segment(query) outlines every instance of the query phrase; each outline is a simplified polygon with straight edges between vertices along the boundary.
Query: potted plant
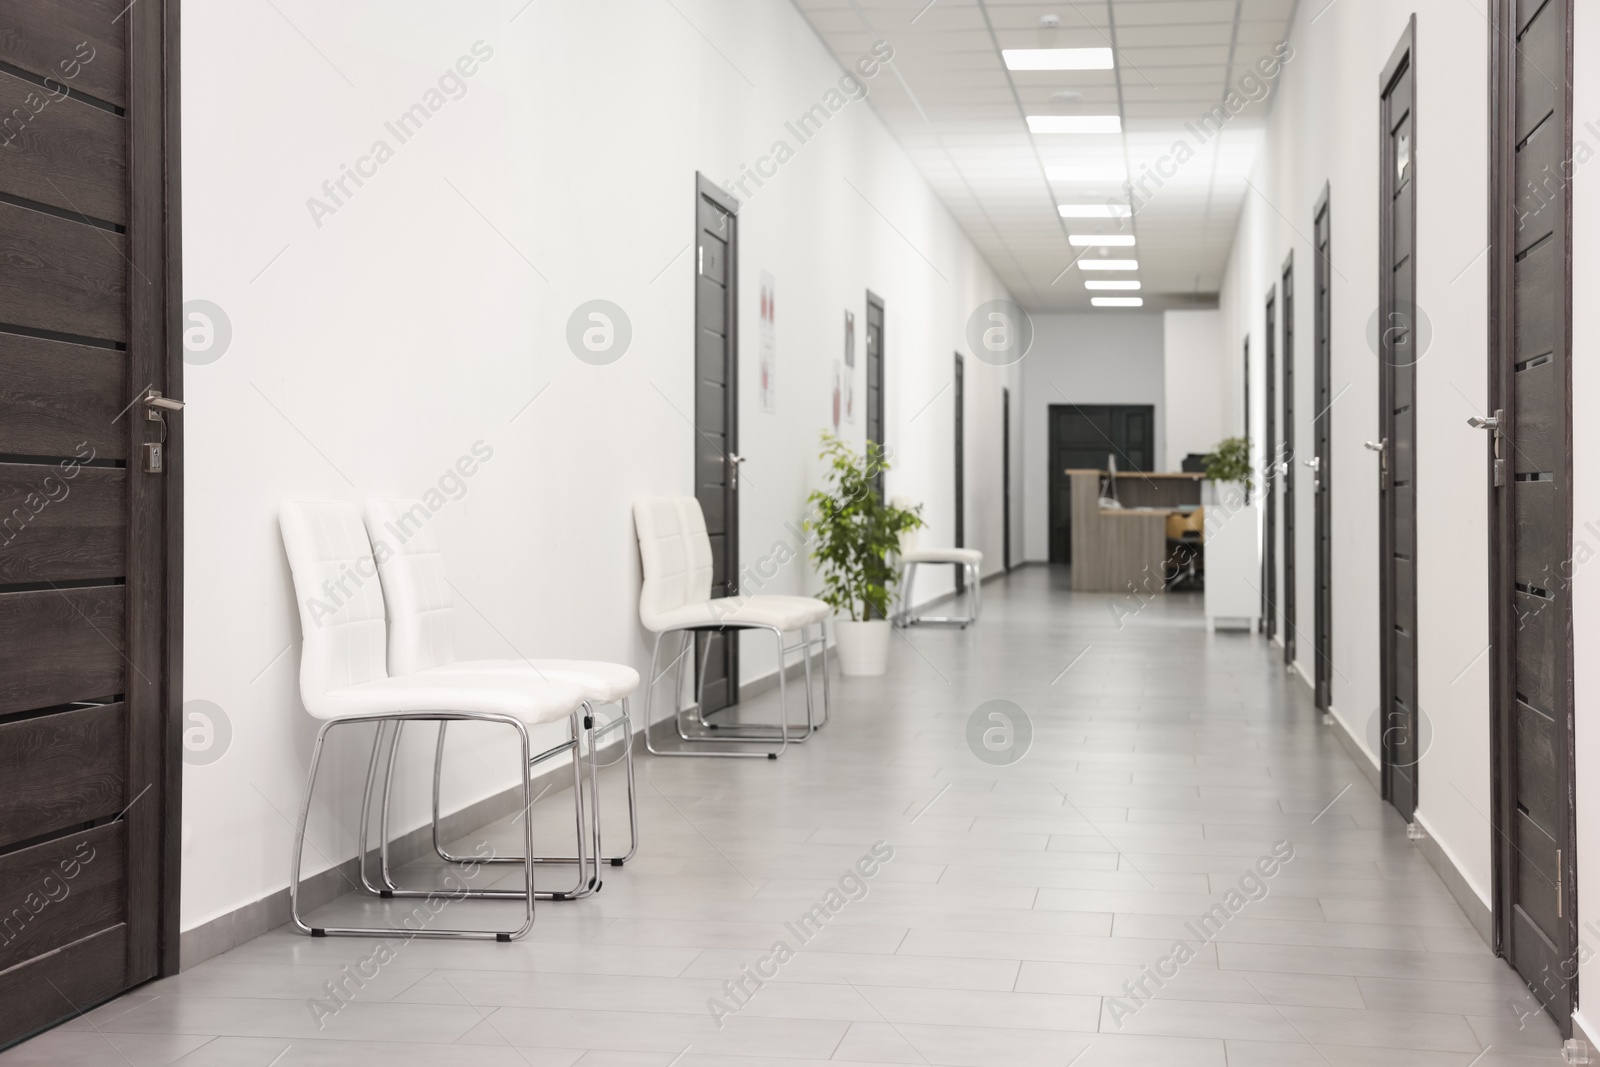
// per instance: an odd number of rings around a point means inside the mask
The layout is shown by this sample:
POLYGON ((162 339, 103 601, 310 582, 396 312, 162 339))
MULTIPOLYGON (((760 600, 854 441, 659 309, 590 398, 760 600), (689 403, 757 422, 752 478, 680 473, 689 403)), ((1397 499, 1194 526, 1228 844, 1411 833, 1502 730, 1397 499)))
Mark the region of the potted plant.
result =
POLYGON ((1219 442, 1214 450, 1205 457, 1205 476, 1218 487, 1231 484, 1243 483, 1245 496, 1248 500, 1253 471, 1250 460, 1248 439, 1243 437, 1230 437, 1219 442))
POLYGON ((849 675, 880 675, 885 673, 891 632, 889 618, 892 592, 899 575, 887 557, 899 547, 901 534, 924 525, 919 509, 902 509, 884 501, 874 484, 878 475, 889 468, 884 447, 869 440, 864 456, 832 433, 823 433, 821 458, 829 462, 824 488, 813 491, 807 499, 812 511, 805 525, 812 538, 811 555, 822 574, 825 585, 819 597, 834 609, 836 645, 842 673, 849 675))

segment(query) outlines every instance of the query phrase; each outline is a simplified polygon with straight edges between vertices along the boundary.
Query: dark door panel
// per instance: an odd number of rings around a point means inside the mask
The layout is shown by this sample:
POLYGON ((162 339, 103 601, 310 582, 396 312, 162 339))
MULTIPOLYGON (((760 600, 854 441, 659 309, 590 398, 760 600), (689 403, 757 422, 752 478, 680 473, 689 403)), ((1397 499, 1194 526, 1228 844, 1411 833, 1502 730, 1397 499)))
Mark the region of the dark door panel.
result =
MULTIPOLYGON (((695 493, 704 514, 713 554, 713 597, 738 593, 739 552, 736 456, 738 447, 737 374, 737 204, 701 175, 697 175, 696 210, 695 349, 695 493)), ((707 633, 697 635, 696 664, 703 696, 702 713, 712 712, 738 702, 738 636, 707 633)))
POLYGON ((1313 273, 1313 404, 1312 423, 1313 563, 1314 577, 1313 674, 1316 705, 1326 713, 1333 703, 1333 566, 1332 501, 1333 457, 1331 408, 1338 394, 1333 387, 1331 349, 1332 299, 1331 188, 1326 186, 1313 211, 1314 268, 1313 273))
POLYGON ((146 388, 181 395, 181 351, 173 328, 179 321, 180 186, 177 149, 179 40, 175 0, 0 0, 0 294, 0 902, 0 1048, 177 967, 182 573, 182 416, 151 421, 139 399, 146 388), (148 472, 138 458, 155 443, 165 443, 162 470, 148 472))
POLYGON ((1567 172, 1572 156, 1572 0, 1525 3, 1495 0, 1491 153, 1491 249, 1490 414, 1499 414, 1483 455, 1491 507, 1490 597, 1497 948, 1507 956, 1568 1037, 1577 991, 1576 847, 1571 569, 1572 552, 1571 263, 1570 183, 1547 178, 1567 172))
POLYGON ((1414 19, 1380 79, 1381 147, 1379 158, 1379 289, 1380 451, 1378 469, 1380 496, 1380 618, 1381 703, 1386 715, 1382 749, 1384 795, 1410 822, 1417 806, 1420 717, 1417 680, 1415 428, 1416 379, 1415 278, 1416 117, 1412 109, 1415 57, 1414 19))

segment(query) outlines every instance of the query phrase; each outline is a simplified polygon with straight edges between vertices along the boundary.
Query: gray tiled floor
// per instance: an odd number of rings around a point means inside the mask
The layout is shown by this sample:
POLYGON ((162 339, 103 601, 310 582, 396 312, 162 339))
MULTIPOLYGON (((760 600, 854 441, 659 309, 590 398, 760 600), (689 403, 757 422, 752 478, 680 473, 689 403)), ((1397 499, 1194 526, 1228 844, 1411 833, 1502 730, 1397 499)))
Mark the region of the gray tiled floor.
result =
MULTIPOLYGON (((1460 1067, 1560 1063, 1558 1035, 1507 967, 1488 952, 1434 874, 1258 637, 1207 635, 1195 596, 1159 599, 1117 627, 1107 597, 1072 596, 1058 573, 1032 567, 987 587, 984 621, 972 631, 919 629, 896 641, 887 679, 835 681, 836 721, 778 762, 645 760, 642 764, 644 846, 635 864, 610 872, 598 898, 540 906, 534 933, 517 945, 396 942, 396 957, 321 1026, 309 1005, 345 967, 371 954, 374 942, 269 934, 173 979, 150 985, 0 1057, 0 1066, 98 1064, 252 1067, 379 1063, 394 1067, 633 1067, 911 1063, 950 1065, 1119 1064, 1460 1067), (822 900, 847 868, 880 839, 895 849, 860 900, 848 903, 719 1029, 706 1004, 781 939, 799 945, 785 925, 822 900), (1026 757, 1007 767, 982 763, 965 741, 968 716, 989 699, 1011 700, 1029 715, 1035 735, 1026 757), (1205 944, 1190 928, 1278 841, 1293 842, 1295 856, 1205 944), (1126 988, 1180 939, 1195 947, 1194 959, 1141 1003, 1126 988)), ((565 798, 549 796, 538 807, 553 834, 565 798)), ((330 910, 374 912, 375 904, 349 897, 330 910)), ((456 918, 503 905, 451 904, 456 918)), ((495 826, 483 833, 510 846, 515 835, 495 826)))

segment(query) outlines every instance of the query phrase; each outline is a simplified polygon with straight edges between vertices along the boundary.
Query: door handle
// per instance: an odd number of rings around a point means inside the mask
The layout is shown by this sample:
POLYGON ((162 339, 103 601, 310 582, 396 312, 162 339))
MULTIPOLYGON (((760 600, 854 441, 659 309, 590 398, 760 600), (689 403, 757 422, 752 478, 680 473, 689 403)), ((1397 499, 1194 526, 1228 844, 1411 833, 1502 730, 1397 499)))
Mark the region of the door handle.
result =
POLYGON ((164 422, 164 411, 182 411, 186 406, 185 402, 173 398, 165 397, 160 391, 150 388, 141 400, 146 409, 146 420, 153 422, 164 422))
POLYGON ((1504 437, 1504 409, 1496 409, 1492 416, 1484 417, 1475 416, 1468 419, 1468 425, 1473 428, 1491 431, 1493 435, 1492 484, 1497 487, 1505 485, 1506 463, 1502 455, 1501 443, 1504 437))
POLYGON ((1385 437, 1376 442, 1364 442, 1364 448, 1379 453, 1381 487, 1387 490, 1389 473, 1388 452, 1388 441, 1385 437))
POLYGON ((1303 460, 1303 464, 1313 472, 1313 493, 1321 491, 1320 469, 1321 463, 1321 456, 1316 456, 1312 458, 1303 460))
POLYGON ((737 454, 728 454, 727 459, 730 470, 730 489, 738 489, 739 471, 741 466, 748 458, 737 454))

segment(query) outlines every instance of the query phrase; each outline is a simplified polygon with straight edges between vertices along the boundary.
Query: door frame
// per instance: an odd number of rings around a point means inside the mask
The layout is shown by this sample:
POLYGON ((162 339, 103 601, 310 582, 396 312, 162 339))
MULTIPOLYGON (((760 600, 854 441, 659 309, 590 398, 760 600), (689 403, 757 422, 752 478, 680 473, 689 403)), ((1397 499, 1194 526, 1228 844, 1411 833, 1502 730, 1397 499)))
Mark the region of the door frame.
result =
POLYGON ((1002 489, 1003 511, 1003 570, 1008 573, 1012 570, 1012 529, 1011 454, 1011 407, 1009 387, 1002 387, 1002 489))
POLYGON ((1283 444, 1279 457, 1279 476, 1282 480, 1283 512, 1283 586, 1280 596, 1282 606, 1284 659, 1286 665, 1292 667, 1297 654, 1297 540, 1298 534, 1295 461, 1296 453, 1296 383, 1294 342, 1294 256, 1291 248, 1280 273, 1280 351, 1283 405, 1281 433, 1283 444))
POLYGON ((1268 289, 1264 304, 1263 399, 1262 508, 1263 518, 1262 585, 1262 630, 1269 642, 1278 634, 1278 510, 1276 469, 1277 401, 1277 377, 1275 364, 1277 357, 1276 330, 1278 319, 1277 288, 1274 282, 1268 289))
MULTIPOLYGON (((863 320, 864 338, 863 342, 866 386, 865 423, 865 437, 887 450, 886 399, 886 374, 887 358, 885 341, 887 330, 886 307, 884 299, 868 288, 865 294, 866 310, 863 320), (867 344, 874 309, 878 311, 879 325, 878 343, 873 347, 867 344), (875 400, 870 385, 873 369, 876 369, 878 385, 875 400), (871 429, 876 422, 879 440, 872 437, 871 429)), ((884 473, 881 466, 874 472, 873 483, 880 498, 885 494, 884 473)))
POLYGON ((1336 398, 1332 388, 1332 245, 1331 182, 1327 182, 1314 205, 1312 223, 1313 279, 1313 407, 1316 412, 1312 423, 1314 471, 1313 500, 1313 568, 1314 578, 1313 685, 1315 706, 1326 713, 1332 709, 1334 631, 1333 626, 1333 501, 1331 480, 1333 451, 1331 408, 1336 398), (1316 247, 1319 225, 1327 230, 1326 251, 1316 247))
MULTIPOLYGON (((737 456, 739 433, 739 240, 739 200, 698 170, 695 176, 694 247, 701 247, 700 207, 702 199, 709 200, 727 215, 730 229, 725 266, 725 297, 727 312, 727 385, 724 408, 726 457, 737 456)), ((735 468, 726 486, 724 512, 726 524, 725 537, 727 596, 739 593, 740 541, 740 518, 738 502, 737 473, 735 468)), ((720 639, 725 642, 726 702, 710 711, 739 704, 741 643, 736 632, 713 633, 703 632, 697 635, 694 658, 696 693, 701 683, 699 672, 703 654, 699 643, 720 639)), ((695 306, 694 326, 695 342, 691 349, 691 360, 698 394, 699 301, 697 292, 691 295, 695 306)), ((699 480, 698 457, 694 457, 695 491, 698 496, 699 480)), ((697 287, 700 275, 698 269, 693 276, 697 287)), ((694 427, 697 435, 701 432, 697 421, 694 427)))
MULTIPOLYGON (((1494 837, 1492 904, 1495 952, 1512 963, 1516 862, 1512 827, 1517 805, 1516 701, 1516 634, 1520 627, 1514 598, 1516 517, 1515 502, 1497 490, 1490 476, 1486 493, 1489 535, 1489 595, 1492 804, 1494 837)), ((1515 161, 1516 147, 1515 49, 1518 18, 1516 0, 1495 0, 1491 3, 1489 203, 1489 307, 1488 411, 1504 410, 1502 428, 1508 441, 1516 441, 1516 393, 1512 383, 1516 354, 1515 281, 1517 217, 1515 161)), ((1567 661, 1555 711, 1565 750, 1566 839, 1560 845, 1570 859, 1560 869, 1569 947, 1581 945, 1578 927, 1578 843, 1575 795, 1575 695, 1572 666, 1575 653, 1569 580, 1566 595, 1559 602, 1557 623, 1564 638, 1558 653, 1567 661)), ((1562 492, 1557 496, 1558 522, 1565 540, 1564 559, 1573 559, 1573 469, 1571 387, 1573 357, 1571 183, 1561 186, 1563 219, 1568 253, 1561 291, 1562 313, 1557 317, 1565 359, 1566 443, 1562 492)), ((1565 159, 1573 143, 1573 104, 1570 80, 1561 103, 1565 159)), ((1566 35, 1565 73, 1574 72, 1573 3, 1552 0, 1565 7, 1566 35)), ((1576 965, 1567 979, 1569 1004, 1579 1004, 1579 974, 1576 965)), ((1572 1016, 1553 1017, 1565 1039, 1574 1035, 1572 1016)), ((1492 438, 1486 445, 1487 463, 1495 461, 1492 438)), ((1512 478, 1516 464, 1508 461, 1512 478)))
MULTIPOLYGON (((1398 809, 1410 824, 1414 821, 1420 790, 1417 760, 1410 763, 1409 811, 1396 804, 1395 789, 1398 749, 1414 751, 1419 739, 1420 707, 1409 708, 1410 720, 1398 731, 1388 724, 1394 712, 1397 646, 1392 629, 1397 593, 1392 570, 1398 521, 1390 517, 1395 506, 1394 487, 1395 458, 1398 451, 1393 429, 1396 368, 1383 355, 1387 330, 1379 329, 1379 430, 1383 447, 1380 451, 1379 569, 1380 717, 1380 767, 1383 798, 1398 809)), ((1418 68, 1416 50, 1416 17, 1413 12, 1378 81, 1379 147, 1378 324, 1391 323, 1396 312, 1391 299, 1393 234, 1391 216, 1384 194, 1393 188, 1394 174, 1387 151, 1391 135, 1385 102, 1396 81, 1408 72, 1411 80, 1409 121, 1411 141, 1408 182, 1413 206, 1408 244, 1414 310, 1417 281, 1416 211, 1418 182, 1418 68)), ((1416 450, 1418 391, 1413 377, 1411 462, 1412 536, 1416 539, 1416 450)), ((1409 635, 1413 692, 1421 690, 1416 676, 1419 634, 1409 635)), ((1415 558, 1412 567, 1412 611, 1416 613, 1415 558)))
MULTIPOLYGON (((162 281, 141 298, 130 298, 131 306, 146 305, 147 331, 159 353, 149 360, 169 397, 184 398, 183 317, 181 98, 181 0, 156 0, 141 21, 130 8, 130 59, 162 70, 160 101, 131 99, 130 157, 142 165, 143 181, 132 186, 134 211, 142 198, 147 211, 159 217, 149 220, 150 236, 159 235, 159 254, 146 273, 162 281), (141 114, 158 135, 144 138, 139 132, 141 114)), ((150 592, 162 599, 159 661, 163 672, 158 700, 163 712, 164 744, 158 758, 162 796, 157 887, 160 913, 155 972, 163 977, 179 973, 181 933, 184 659, 186 431, 182 415, 168 415, 164 451, 165 491, 162 506, 164 533, 160 545, 145 548, 160 563, 161 585, 150 592)))
MULTIPOLYGON (((965 485, 966 481, 965 420, 965 364, 962 356, 959 352, 954 354, 953 373, 953 446, 954 548, 965 548, 966 502, 965 485)), ((958 595, 966 591, 965 568, 956 567, 955 586, 958 595)))

